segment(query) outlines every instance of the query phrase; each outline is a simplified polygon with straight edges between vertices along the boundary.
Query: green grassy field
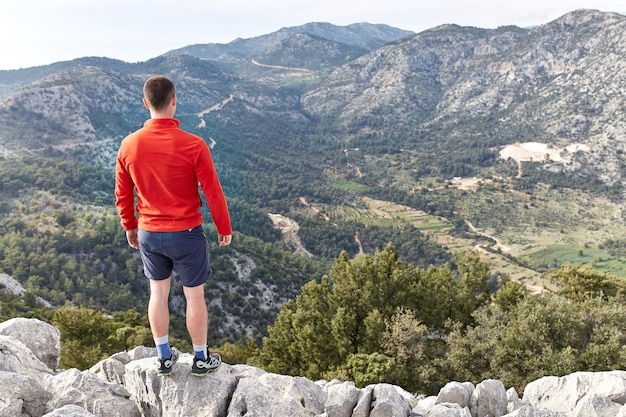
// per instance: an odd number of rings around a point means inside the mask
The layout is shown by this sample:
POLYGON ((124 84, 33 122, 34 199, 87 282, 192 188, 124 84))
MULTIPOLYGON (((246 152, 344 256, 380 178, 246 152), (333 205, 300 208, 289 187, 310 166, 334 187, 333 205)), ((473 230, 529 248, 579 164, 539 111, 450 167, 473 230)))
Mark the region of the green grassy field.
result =
POLYGON ((563 245, 550 245, 533 251, 531 250, 520 255, 520 259, 538 268, 560 266, 566 264, 590 264, 595 268, 605 273, 626 278, 626 260, 613 258, 610 254, 601 249, 593 247, 579 247, 563 245))
MULTIPOLYGON (((496 275, 507 275, 533 289, 552 286, 545 278, 547 270, 567 264, 589 264, 602 272, 626 278, 626 259, 613 257, 599 247, 608 239, 619 239, 626 235, 626 229, 621 206, 606 199, 586 194, 580 191, 562 190, 538 186, 528 192, 514 191, 507 179, 490 181, 457 181, 459 185, 428 189, 450 200, 461 217, 469 221, 475 228, 476 238, 462 238, 452 235, 453 225, 448 219, 436 216, 399 204, 358 196, 366 187, 350 181, 336 182, 333 186, 356 195, 353 204, 349 206, 315 205, 318 210, 330 219, 341 219, 359 221, 368 224, 395 225, 410 224, 424 233, 432 235, 437 241, 454 253, 477 249, 483 260, 490 263, 492 273, 496 275), (478 245, 482 243, 479 234, 496 239, 500 244, 489 249, 478 245)), ((409 176, 404 175, 404 189, 422 189, 426 184, 408 181, 409 176)))

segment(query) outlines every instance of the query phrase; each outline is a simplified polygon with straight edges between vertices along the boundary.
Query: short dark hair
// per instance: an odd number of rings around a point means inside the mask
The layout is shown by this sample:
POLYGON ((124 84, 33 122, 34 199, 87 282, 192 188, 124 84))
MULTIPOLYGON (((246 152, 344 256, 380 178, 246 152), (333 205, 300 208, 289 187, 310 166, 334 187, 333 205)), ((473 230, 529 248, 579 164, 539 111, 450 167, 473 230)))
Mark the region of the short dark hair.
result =
POLYGON ((143 89, 144 96, 150 106, 157 111, 165 109, 169 104, 173 95, 175 94, 175 87, 173 82, 165 76, 155 76, 148 79, 145 83, 143 89))

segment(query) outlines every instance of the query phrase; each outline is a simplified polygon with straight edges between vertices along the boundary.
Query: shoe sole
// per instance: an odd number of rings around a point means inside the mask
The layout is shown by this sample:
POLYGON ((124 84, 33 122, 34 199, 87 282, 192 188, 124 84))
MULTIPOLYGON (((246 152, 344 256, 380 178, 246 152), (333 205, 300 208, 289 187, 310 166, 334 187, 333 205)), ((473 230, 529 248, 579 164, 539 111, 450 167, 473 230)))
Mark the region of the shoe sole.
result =
POLYGON ((192 370, 190 374, 193 376, 199 377, 203 377, 211 373, 213 373, 217 371, 221 368, 221 363, 219 366, 213 369, 207 371, 203 373, 194 373, 192 370))
POLYGON ((170 376, 173 372, 173 367, 176 363, 180 357, 178 353, 177 353, 175 358, 170 369, 169 368, 169 372, 161 372, 161 371, 157 369, 157 376, 165 377, 170 376))

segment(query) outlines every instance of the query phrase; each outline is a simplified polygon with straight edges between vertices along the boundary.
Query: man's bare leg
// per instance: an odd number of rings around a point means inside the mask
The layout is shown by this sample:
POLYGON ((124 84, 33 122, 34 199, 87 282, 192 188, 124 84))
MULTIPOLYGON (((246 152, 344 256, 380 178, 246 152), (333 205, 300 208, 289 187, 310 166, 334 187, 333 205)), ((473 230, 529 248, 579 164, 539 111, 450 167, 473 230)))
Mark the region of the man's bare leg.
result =
POLYGON ((167 376, 172 373, 174 363, 178 360, 178 352, 171 348, 169 342, 169 297, 171 277, 164 280, 150 280, 150 298, 148 306, 148 316, 158 355, 159 361, 157 372, 158 375, 167 376))
POLYGON ((188 331, 193 345, 197 346, 202 345, 206 347, 208 330, 208 312, 204 295, 204 285, 200 285, 193 287, 183 287, 187 305, 186 310, 186 322, 188 331))
POLYGON ((162 280, 150 280, 150 297, 148 307, 148 316, 151 329, 153 336, 155 339, 160 337, 167 336, 169 332, 169 304, 168 306, 171 278, 172 277, 162 280))

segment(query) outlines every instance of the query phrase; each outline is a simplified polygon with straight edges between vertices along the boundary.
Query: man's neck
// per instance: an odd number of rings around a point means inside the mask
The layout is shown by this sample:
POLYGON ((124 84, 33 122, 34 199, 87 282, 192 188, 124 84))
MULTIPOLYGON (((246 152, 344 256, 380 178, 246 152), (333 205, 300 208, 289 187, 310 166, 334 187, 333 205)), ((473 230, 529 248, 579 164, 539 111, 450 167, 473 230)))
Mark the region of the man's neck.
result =
POLYGON ((154 119, 160 119, 173 118, 174 116, 174 112, 168 109, 168 111, 155 112, 151 112, 151 118, 154 119))

